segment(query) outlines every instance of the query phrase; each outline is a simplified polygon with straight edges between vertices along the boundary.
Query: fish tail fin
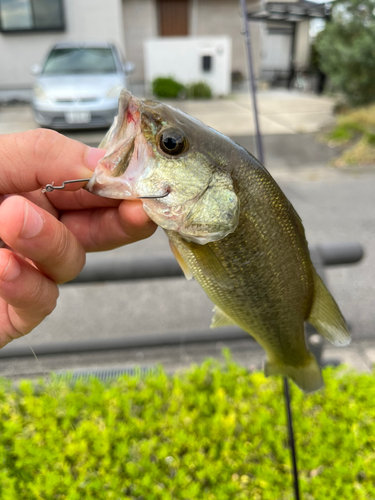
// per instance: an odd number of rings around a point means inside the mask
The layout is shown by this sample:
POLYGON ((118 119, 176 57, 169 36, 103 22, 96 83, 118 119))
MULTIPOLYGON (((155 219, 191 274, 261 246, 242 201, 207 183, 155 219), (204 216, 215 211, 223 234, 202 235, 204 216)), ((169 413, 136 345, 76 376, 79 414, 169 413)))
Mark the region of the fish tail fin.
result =
POLYGON ((313 302, 309 317, 307 319, 308 322, 315 327, 318 332, 335 346, 345 346, 349 344, 351 340, 346 324, 345 320, 342 315, 337 304, 319 276, 315 272, 314 281, 314 295, 313 302))
POLYGON ((320 389, 323 385, 323 380, 320 368, 315 358, 311 355, 309 355, 309 359, 304 365, 296 366, 287 365, 273 360, 266 360, 264 369, 266 376, 275 375, 282 375, 291 378, 297 385, 301 389, 305 392, 312 392, 320 389))

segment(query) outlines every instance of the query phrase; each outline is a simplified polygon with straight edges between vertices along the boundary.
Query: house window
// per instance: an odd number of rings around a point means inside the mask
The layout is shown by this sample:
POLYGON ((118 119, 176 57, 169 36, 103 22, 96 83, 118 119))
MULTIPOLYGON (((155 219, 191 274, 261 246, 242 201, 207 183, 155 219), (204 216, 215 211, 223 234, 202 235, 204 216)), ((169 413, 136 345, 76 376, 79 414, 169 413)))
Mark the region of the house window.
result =
POLYGON ((34 31, 61 31, 65 29, 62 0, 0 0, 0 29, 3 33, 34 31))
POLYGON ((188 0, 158 0, 157 3, 158 7, 159 29, 159 36, 188 36, 188 0))

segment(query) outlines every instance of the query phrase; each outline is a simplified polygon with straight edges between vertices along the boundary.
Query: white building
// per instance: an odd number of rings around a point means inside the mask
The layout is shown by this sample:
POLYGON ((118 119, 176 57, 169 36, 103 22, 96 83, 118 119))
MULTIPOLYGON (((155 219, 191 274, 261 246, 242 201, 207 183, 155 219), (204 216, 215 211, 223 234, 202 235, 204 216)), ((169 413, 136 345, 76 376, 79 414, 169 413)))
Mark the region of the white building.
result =
MULTIPOLYGON (((130 82, 135 85, 144 83, 145 76, 144 61, 144 40, 157 37, 194 37, 225 36, 231 38, 231 72, 247 74, 238 0, 0 0, 0 89, 30 89, 34 80, 29 71, 33 63, 40 63, 50 47, 59 41, 106 41, 115 43, 126 58, 135 64, 135 69, 130 82)), ((279 71, 289 72, 293 42, 291 23, 277 24, 267 19, 263 22, 251 22, 252 39, 256 77, 270 78, 279 71)), ((308 21, 298 22, 294 44, 294 63, 299 68, 307 68, 309 59, 308 21)), ((260 2, 248 0, 248 10, 260 10, 260 2)))

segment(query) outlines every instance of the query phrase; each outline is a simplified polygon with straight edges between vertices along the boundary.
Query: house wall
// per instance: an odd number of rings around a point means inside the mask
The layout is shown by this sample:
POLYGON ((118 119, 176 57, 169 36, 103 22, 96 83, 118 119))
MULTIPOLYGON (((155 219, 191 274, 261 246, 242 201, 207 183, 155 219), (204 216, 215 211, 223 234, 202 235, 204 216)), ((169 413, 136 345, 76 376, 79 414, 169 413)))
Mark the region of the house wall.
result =
MULTIPOLYGON (((135 70, 130 82, 144 82, 144 66, 143 41, 158 35, 156 0, 64 0, 66 31, 58 32, 8 34, 0 33, 0 89, 31 88, 33 79, 30 73, 30 66, 34 63, 42 61, 48 50, 52 45, 61 41, 106 41, 115 43, 127 58, 135 64, 135 70)), ((229 35, 232 40, 232 71, 239 71, 246 76, 247 70, 244 41, 241 32, 241 20, 238 0, 191 0, 189 26, 190 36, 229 35)), ((297 30, 296 51, 296 65, 303 68, 308 62, 310 49, 308 34, 308 22, 300 23, 297 30)), ((256 77, 260 75, 261 55, 261 23, 252 22, 250 26, 255 72, 256 77)), ((255 10, 260 0, 247 1, 248 9, 255 10)))
POLYGON ((149 39, 144 42, 146 91, 151 92, 152 82, 155 78, 171 76, 181 83, 186 84, 203 81, 209 85, 214 95, 221 96, 229 94, 231 90, 231 38, 226 36, 209 36, 199 37, 193 36, 181 37, 158 37, 149 39), (205 71, 202 62, 203 56, 209 56, 211 60, 211 67, 205 71))
POLYGON ((124 54, 124 41, 122 21, 122 5, 121 0, 64 0, 66 31, 62 32, 49 32, 39 33, 35 32, 14 34, 7 34, 0 32, 0 89, 25 88, 31 88, 34 79, 30 73, 30 66, 35 63, 41 63, 48 50, 53 44, 63 41, 102 41, 115 43, 124 54))
MULTIPOLYGON (((217 36, 226 35, 232 38, 232 71, 241 71, 246 77, 247 71, 243 36, 241 34, 241 20, 238 0, 191 0, 189 8, 189 36, 217 36)), ((158 25, 156 0, 123 0, 123 18, 125 37, 125 42, 127 50, 127 58, 135 64, 135 70, 131 77, 131 82, 140 83, 145 80, 144 65, 143 42, 150 38, 158 37, 158 25)), ((259 23, 251 23, 251 37, 253 49, 255 73, 259 76, 260 66, 260 28, 259 23)), ((253 9, 259 4, 259 0, 248 2, 248 7, 253 9)))
MULTIPOLYGON (((193 0, 192 5, 192 22, 191 24, 196 31, 193 35, 226 35, 231 37, 232 41, 232 71, 241 71, 246 78, 247 72, 244 39, 241 33, 242 29, 240 9, 238 0, 193 0)), ((249 23, 251 36, 251 42, 253 51, 254 67, 255 76, 258 77, 260 70, 260 25, 256 22, 249 23)), ((248 9, 256 10, 260 2, 247 2, 248 9)))
POLYGON ((144 79, 144 63, 143 42, 149 38, 157 37, 158 33, 157 20, 156 4, 155 0, 123 0, 123 22, 125 38, 125 43, 127 50, 127 59, 135 64, 135 69, 130 78, 130 82, 141 83, 144 79))

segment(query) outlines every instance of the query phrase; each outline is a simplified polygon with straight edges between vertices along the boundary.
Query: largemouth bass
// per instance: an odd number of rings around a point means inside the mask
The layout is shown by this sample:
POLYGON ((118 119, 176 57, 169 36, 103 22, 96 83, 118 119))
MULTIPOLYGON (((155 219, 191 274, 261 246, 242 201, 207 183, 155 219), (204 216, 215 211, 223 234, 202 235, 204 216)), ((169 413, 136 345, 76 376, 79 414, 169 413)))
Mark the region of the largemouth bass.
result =
POLYGON ((177 109, 157 101, 137 99, 124 89, 120 97, 118 117, 100 145, 107 150, 107 154, 99 163, 86 189, 100 196, 123 199, 142 199, 144 208, 152 220, 166 231, 174 254, 188 279, 195 278, 215 305, 212 326, 236 324, 253 336, 266 352, 265 375, 280 374, 290 377, 300 388, 307 392, 319 389, 323 383, 321 371, 314 357, 307 349, 304 334, 304 321, 309 322, 326 338, 335 345, 348 345, 350 338, 344 320, 335 301, 317 274, 311 262, 302 222, 290 203, 269 173, 250 153, 223 135, 177 109))

